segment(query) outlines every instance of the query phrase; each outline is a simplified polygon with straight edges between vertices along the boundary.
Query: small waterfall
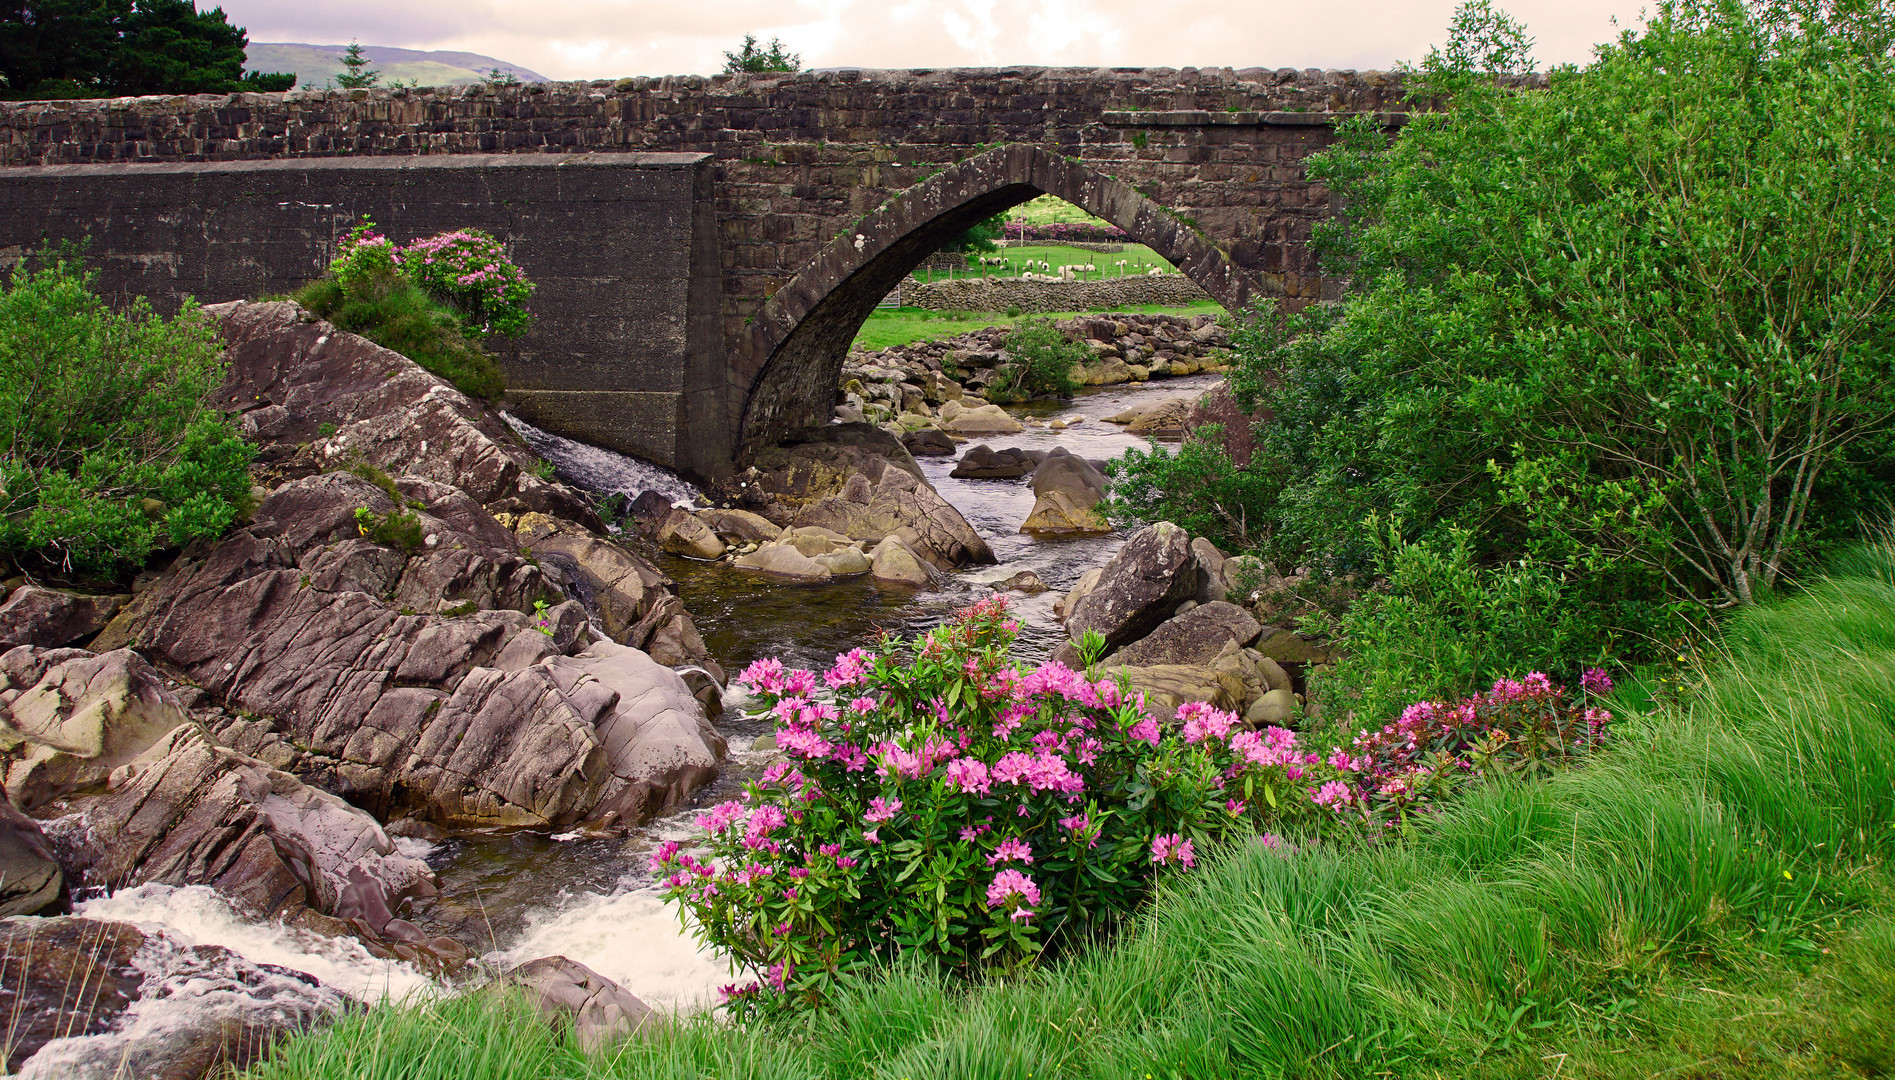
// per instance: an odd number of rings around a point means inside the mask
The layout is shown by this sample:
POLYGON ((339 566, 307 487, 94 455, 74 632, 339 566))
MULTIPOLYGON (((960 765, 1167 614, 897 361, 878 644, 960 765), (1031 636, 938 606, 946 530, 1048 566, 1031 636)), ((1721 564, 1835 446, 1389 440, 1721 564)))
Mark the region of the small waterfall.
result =
POLYGON ((574 441, 539 429, 504 411, 501 415, 527 443, 530 448, 552 464, 559 479, 581 489, 600 494, 620 493, 633 498, 647 490, 656 491, 674 502, 694 502, 700 494, 699 488, 668 470, 609 450, 574 441))

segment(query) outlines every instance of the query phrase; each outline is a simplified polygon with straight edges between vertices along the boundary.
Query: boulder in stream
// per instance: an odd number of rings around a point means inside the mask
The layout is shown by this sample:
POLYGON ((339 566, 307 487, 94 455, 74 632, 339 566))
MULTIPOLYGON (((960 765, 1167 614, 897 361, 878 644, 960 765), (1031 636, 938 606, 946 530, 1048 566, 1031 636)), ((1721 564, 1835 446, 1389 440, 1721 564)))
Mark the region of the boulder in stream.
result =
POLYGON ((1189 548, 1189 536, 1173 522, 1159 522, 1137 531, 1101 570, 1095 585, 1071 604, 1065 619, 1070 640, 1077 643, 1086 631, 1095 630, 1104 636, 1109 649, 1115 649, 1144 637, 1198 593, 1201 572, 1189 548))
POLYGON ((524 962, 503 975, 503 981, 525 990, 543 1018, 555 1025, 570 1025, 576 1042, 589 1053, 601 1052, 634 1033, 656 1014, 649 1006, 614 982, 582 964, 562 956, 550 956, 524 962))

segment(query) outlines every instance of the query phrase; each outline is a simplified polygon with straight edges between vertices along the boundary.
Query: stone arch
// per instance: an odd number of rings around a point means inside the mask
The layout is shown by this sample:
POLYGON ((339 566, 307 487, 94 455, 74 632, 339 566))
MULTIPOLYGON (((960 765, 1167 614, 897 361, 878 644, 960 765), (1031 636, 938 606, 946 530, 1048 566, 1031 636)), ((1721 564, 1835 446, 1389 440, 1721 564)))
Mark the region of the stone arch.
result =
POLYGON ((973 156, 910 188, 827 245, 814 261, 771 297, 758 312, 731 362, 731 406, 738 465, 801 426, 825 422, 830 414, 841 367, 852 339, 879 301, 937 247, 981 220, 1043 194, 1052 194, 1124 229, 1135 241, 1151 247, 1232 311, 1267 288, 1262 280, 1238 267, 1210 240, 1125 183, 1038 146, 1015 143, 973 156))

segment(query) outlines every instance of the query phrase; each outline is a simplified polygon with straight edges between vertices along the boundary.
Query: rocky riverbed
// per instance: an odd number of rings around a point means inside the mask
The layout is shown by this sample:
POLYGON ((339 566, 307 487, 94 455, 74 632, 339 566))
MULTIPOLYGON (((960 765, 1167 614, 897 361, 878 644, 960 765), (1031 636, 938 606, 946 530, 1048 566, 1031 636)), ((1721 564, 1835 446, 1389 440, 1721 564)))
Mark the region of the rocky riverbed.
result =
POLYGON ((1022 657, 1068 659, 1082 629, 1104 633, 1119 666, 1161 713, 1203 699, 1273 723, 1295 714, 1304 670, 1325 659, 1321 644, 1260 622, 1248 603, 1269 574, 1161 523, 1125 537, 1102 517, 1103 461, 1183 423, 1215 378, 1175 373, 1215 359, 1214 323, 1109 316, 1070 326, 1109 364, 1174 379, 1167 393, 1129 376, 1066 401, 998 409, 948 375, 991 370, 974 353, 1005 363, 1003 342, 984 339, 861 358, 849 374, 888 414, 838 423, 762 454, 750 472, 710 494, 626 460, 509 422, 399 357, 277 302, 217 307, 232 369, 225 400, 259 449, 258 506, 250 521, 217 543, 194 546, 120 596, 85 595, 16 579, 0 609, 0 730, 8 803, 0 836, 0 914, 12 955, 88 950, 116 996, 110 1010, 66 994, 26 961, 0 974, 0 1006, 67 1019, 30 1029, 8 1061, 30 1075, 109 1076, 116 1060, 158 1061, 150 1075, 198 1076, 214 1061, 242 1061, 272 1034, 382 996, 474 983, 519 964, 548 1007, 586 1011, 601 1039, 642 1020, 642 1009, 701 1006, 729 972, 693 946, 645 882, 640 852, 658 839, 688 834, 693 805, 734 792, 769 759, 723 683, 725 671, 767 654, 814 667, 881 627, 912 633, 995 588, 1010 590, 1024 622, 1022 657), (599 517, 595 496, 616 490, 631 502, 622 533, 599 517), (184 985, 216 987, 216 1006, 179 1006, 184 985), (919 432, 934 432, 948 453, 910 452, 919 432))

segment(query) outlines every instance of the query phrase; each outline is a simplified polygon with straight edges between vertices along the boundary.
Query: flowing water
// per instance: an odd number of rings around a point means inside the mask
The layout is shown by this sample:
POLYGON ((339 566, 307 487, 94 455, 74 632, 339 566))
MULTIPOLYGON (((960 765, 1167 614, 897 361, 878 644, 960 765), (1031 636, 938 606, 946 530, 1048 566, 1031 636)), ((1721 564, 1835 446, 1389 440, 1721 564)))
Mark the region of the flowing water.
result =
MULTIPOLYGON (((748 749, 766 727, 741 717, 741 695, 733 689, 718 724, 734 751, 725 772, 683 811, 619 838, 516 830, 454 835, 436 844, 402 841, 436 869, 442 894, 412 915, 424 929, 474 942, 490 964, 499 968, 549 954, 584 963, 656 1007, 691 1010, 716 1002, 716 988, 735 979, 723 960, 697 947, 652 887, 644 853, 663 840, 688 836, 700 808, 734 796, 770 757, 748 749)), ((1059 541, 1034 540, 1017 533, 1035 501, 1027 480, 954 479, 952 458, 920 458, 926 479, 985 537, 999 563, 949 575, 934 589, 880 586, 865 577, 819 585, 782 584, 714 564, 661 553, 658 566, 672 577, 711 654, 731 673, 756 659, 775 655, 792 665, 820 669, 882 629, 913 635, 991 591, 990 584, 1030 569, 1052 588, 1036 596, 1010 596, 1023 627, 1016 654, 1027 662, 1045 658, 1064 638, 1051 607, 1083 573, 1106 562, 1125 539, 1119 535, 1059 541)), ((377 960, 356 944, 241 921, 207 889, 146 886, 80 905, 80 914, 132 922, 190 945, 218 943, 252 960, 314 975, 326 986, 368 1001, 436 991, 441 985, 408 965, 377 960)), ((1146 443, 1101 419, 1137 404, 1200 393, 1217 379, 1213 375, 1088 390, 1070 403, 1013 407, 1015 416, 1085 421, 1058 431, 1039 426, 988 440, 991 446, 1046 450, 1061 445, 1080 457, 1107 460, 1146 443)), ((554 465, 558 478, 596 492, 636 495, 648 488, 687 502, 698 490, 675 475, 618 454, 551 435, 508 417, 531 446, 554 465)), ((66 1061, 77 1049, 54 1043, 42 1055, 66 1061)))

